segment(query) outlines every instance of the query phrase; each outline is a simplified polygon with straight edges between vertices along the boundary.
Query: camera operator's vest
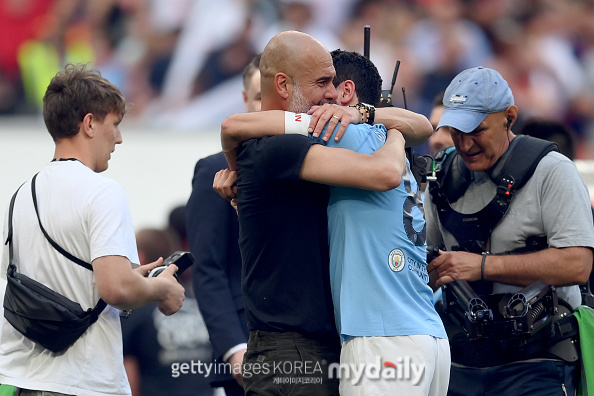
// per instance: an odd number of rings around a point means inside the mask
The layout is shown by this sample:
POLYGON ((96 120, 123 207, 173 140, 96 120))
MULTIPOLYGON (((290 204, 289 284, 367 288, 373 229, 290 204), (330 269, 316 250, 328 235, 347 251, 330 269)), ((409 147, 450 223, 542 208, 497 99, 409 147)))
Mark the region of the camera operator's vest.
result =
POLYGON ((528 136, 520 135, 511 141, 509 149, 487 173, 490 178, 497 186, 497 192, 492 201, 477 213, 463 214, 452 209, 450 203, 456 202, 466 191, 471 182, 471 173, 453 147, 441 150, 436 156, 436 181, 430 183, 429 188, 433 202, 436 206, 441 224, 454 236, 460 245, 460 250, 476 253, 486 252, 486 242, 494 229, 506 212, 516 191, 523 187, 530 178, 542 158, 551 151, 559 151, 556 144, 528 136))
MULTIPOLYGON (((441 224, 455 237, 459 245, 451 250, 461 250, 480 254, 487 251, 487 242, 491 234, 507 211, 515 192, 524 186, 533 174, 541 159, 551 151, 559 151, 556 144, 532 137, 520 135, 511 141, 509 149, 487 173, 491 179, 497 186, 495 197, 480 211, 470 214, 459 213, 451 207, 465 192, 472 181, 471 173, 453 147, 441 150, 436 156, 435 174, 436 180, 430 183, 429 190, 438 213, 441 224)), ((542 331, 528 338, 514 336, 511 331, 508 336, 504 325, 510 323, 509 319, 501 321, 501 326, 495 325, 489 329, 499 328, 504 333, 493 336, 486 336, 473 341, 448 313, 448 308, 438 304, 437 308, 444 322, 450 341, 453 362, 476 367, 484 367, 503 364, 528 358, 556 357, 569 361, 577 360, 577 352, 570 338, 577 334, 577 326, 575 320, 567 325, 565 321, 559 322, 560 315, 550 323, 547 331, 542 331), (562 324, 569 328, 561 332, 554 330, 562 324)), ((546 237, 533 236, 526 239, 526 247, 503 254, 515 254, 546 249, 548 246, 546 237)), ((468 282, 476 293, 484 297, 486 301, 496 302, 501 295, 492 295, 492 281, 468 282)), ((565 317, 571 311, 560 300, 559 309, 565 317)))

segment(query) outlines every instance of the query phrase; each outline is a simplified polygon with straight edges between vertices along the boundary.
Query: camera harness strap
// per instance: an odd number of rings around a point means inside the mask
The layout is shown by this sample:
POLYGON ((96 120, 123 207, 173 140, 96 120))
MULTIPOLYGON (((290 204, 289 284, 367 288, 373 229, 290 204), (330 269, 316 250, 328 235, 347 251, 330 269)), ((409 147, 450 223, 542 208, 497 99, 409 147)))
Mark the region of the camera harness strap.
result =
POLYGON ((486 246, 487 241, 496 226, 507 211, 511 201, 516 191, 523 187, 532 175, 541 159, 551 151, 559 151, 556 144, 528 136, 520 135, 511 141, 509 151, 486 173, 497 186, 496 196, 481 211, 471 214, 465 214, 455 211, 449 204, 458 200, 464 193, 472 181, 472 175, 453 147, 440 151, 436 156, 436 172, 437 180, 431 183, 429 189, 437 209, 441 224, 452 233, 463 249, 470 252, 479 253, 487 251, 486 246))
MULTIPOLYGON (((38 221, 42 232, 48 241, 57 251, 70 260, 79 265, 93 272, 93 269, 91 265, 76 257, 66 251, 60 246, 48 235, 41 222, 38 210, 36 195, 35 182, 37 175, 36 173, 32 180, 31 185, 32 197, 38 221)), ((13 234, 12 219, 14 205, 16 197, 20 189, 20 186, 12 197, 9 208, 9 225, 8 236, 5 244, 9 244, 9 260, 8 273, 16 274, 16 266, 13 261, 13 253, 12 238, 13 234)), ((103 299, 99 299, 98 303, 93 309, 89 309, 92 313, 91 323, 94 323, 107 305, 103 299)))

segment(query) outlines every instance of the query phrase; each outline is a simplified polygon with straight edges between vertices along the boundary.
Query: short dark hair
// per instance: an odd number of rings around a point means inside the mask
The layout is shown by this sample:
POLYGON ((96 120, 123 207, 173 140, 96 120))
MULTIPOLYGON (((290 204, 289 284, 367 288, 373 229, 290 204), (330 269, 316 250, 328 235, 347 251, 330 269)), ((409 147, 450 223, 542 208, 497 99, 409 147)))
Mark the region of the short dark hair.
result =
POLYGON ((86 64, 69 64, 53 78, 49 84, 43 99, 43 115, 45 124, 50 134, 55 142, 62 138, 74 137, 79 131, 79 126, 86 114, 92 113, 99 121, 103 121, 108 114, 114 112, 121 116, 125 114, 128 108, 125 98, 119 89, 102 76, 98 71, 89 69, 86 64))
POLYGON ((243 80, 244 88, 247 89, 249 85, 252 76, 257 70, 259 73, 259 66, 260 62, 261 54, 258 54, 247 64, 243 70, 243 80))
POLYGON ((136 232, 137 251, 142 254, 141 259, 145 260, 139 264, 147 264, 156 261, 161 257, 165 258, 172 254, 175 251, 180 249, 180 242, 174 232, 168 229, 148 228, 142 228, 136 232))
POLYGON ((556 143, 558 145, 560 153, 572 160, 574 160, 576 156, 575 139, 576 141, 575 132, 568 125, 562 122, 550 120, 533 118, 526 121, 520 129, 519 134, 527 135, 556 143))
POLYGON ((381 97, 382 79, 375 65, 368 59, 356 52, 350 52, 338 49, 331 52, 336 73, 333 83, 335 87, 347 80, 352 80, 355 84, 355 90, 360 102, 367 103, 376 106, 378 105, 381 97))
POLYGON ((443 104, 443 100, 445 93, 445 91, 441 91, 435 95, 432 102, 432 106, 435 107, 440 106, 444 106, 443 104))

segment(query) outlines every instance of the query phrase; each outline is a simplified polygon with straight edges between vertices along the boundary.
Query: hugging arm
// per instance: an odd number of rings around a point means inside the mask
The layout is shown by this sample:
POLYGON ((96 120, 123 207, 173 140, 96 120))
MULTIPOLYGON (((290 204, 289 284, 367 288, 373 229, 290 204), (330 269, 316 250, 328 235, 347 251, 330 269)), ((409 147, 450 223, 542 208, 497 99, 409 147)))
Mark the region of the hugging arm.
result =
POLYGON ((399 131, 392 129, 388 131, 386 142, 372 154, 363 154, 348 149, 327 147, 322 145, 312 145, 307 154, 301 168, 300 176, 303 180, 337 186, 351 187, 376 191, 386 191, 398 187, 406 170, 406 161, 404 148, 405 144, 404 138, 399 131))
MULTIPOLYGON (((371 154, 363 154, 348 149, 329 147, 319 144, 312 144, 307 153, 300 170, 300 179, 328 185, 350 187, 376 191, 387 191, 399 186, 406 171, 405 142, 401 133, 396 130, 389 130, 386 141, 381 147, 371 154)), ((217 172, 212 186, 223 198, 228 199, 234 198, 236 193, 235 189, 236 172, 226 169, 217 172)))
MULTIPOLYGON (((433 127, 427 118, 420 114, 404 109, 393 107, 375 108, 374 124, 382 124, 388 129, 395 129, 401 132, 405 139, 406 143, 406 147, 416 146, 424 143, 433 133, 433 127)), ((349 106, 341 106, 334 104, 326 104, 322 106, 314 106, 309 112, 312 116, 310 123, 313 136, 317 138, 321 133, 324 127, 328 122, 328 128, 322 140, 327 140, 340 120, 341 124, 336 136, 338 141, 346 129, 349 123, 359 123, 361 120, 359 110, 349 106)))
MULTIPOLYGON (((336 113, 336 107, 324 107, 317 112, 318 118, 310 121, 308 116, 304 114, 275 110, 247 113, 240 113, 232 115, 225 119, 221 126, 221 144, 226 158, 231 169, 235 171, 236 163, 236 149, 244 142, 251 139, 288 133, 297 133, 306 135, 315 128, 321 131, 326 124, 326 119, 331 119, 325 135, 325 141, 329 138, 338 122, 338 118, 333 117, 336 113)), ((337 141, 342 136, 349 123, 357 123, 359 119, 356 115, 358 109, 339 107, 341 111, 340 115, 342 123, 340 129, 337 133, 337 141)))
POLYGON ((224 120, 221 126, 221 143, 223 151, 231 170, 236 170, 236 150, 242 143, 250 139, 281 134, 284 134, 284 122, 285 112, 281 110, 273 110, 269 111, 233 114, 224 120))
POLYGON ((396 129, 402 133, 406 141, 406 147, 416 146, 424 143, 433 133, 433 127, 427 118, 422 115, 405 109, 393 107, 385 107, 383 108, 376 108, 375 117, 375 123, 380 123, 385 125, 387 129, 396 129))

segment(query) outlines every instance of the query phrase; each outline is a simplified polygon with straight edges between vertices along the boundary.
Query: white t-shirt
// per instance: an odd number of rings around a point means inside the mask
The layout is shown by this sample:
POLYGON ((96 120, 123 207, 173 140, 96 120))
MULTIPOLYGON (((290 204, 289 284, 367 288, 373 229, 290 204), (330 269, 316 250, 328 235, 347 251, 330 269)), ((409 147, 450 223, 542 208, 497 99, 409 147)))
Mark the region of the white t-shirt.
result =
MULTIPOLYGON (((78 160, 52 162, 40 171, 36 180, 37 201, 42 224, 52 239, 69 253, 88 263, 99 257, 111 255, 125 256, 133 263, 139 262, 132 221, 125 193, 118 183, 94 172, 78 160)), ((24 337, 7 322, 3 314, 0 320, 0 383, 13 385, 25 389, 52 391, 67 394, 95 396, 104 395, 130 395, 131 391, 123 364, 122 342, 119 311, 108 305, 94 324, 65 352, 53 353, 24 337)), ((68 260, 52 247, 41 232, 32 202, 31 181, 27 181, 21 188, 15 202, 13 214, 13 245, 14 261, 19 272, 29 276, 81 305, 84 310, 94 307, 100 298, 96 287, 94 273, 68 260)), ((3 302, 8 264, 8 246, 5 245, 0 270, 0 298, 3 302)), ((8 231, 8 215, 4 222, 4 242, 8 231)))

